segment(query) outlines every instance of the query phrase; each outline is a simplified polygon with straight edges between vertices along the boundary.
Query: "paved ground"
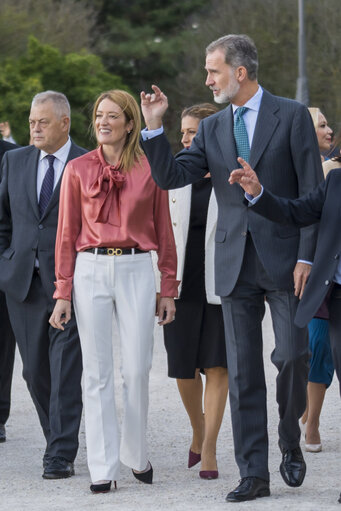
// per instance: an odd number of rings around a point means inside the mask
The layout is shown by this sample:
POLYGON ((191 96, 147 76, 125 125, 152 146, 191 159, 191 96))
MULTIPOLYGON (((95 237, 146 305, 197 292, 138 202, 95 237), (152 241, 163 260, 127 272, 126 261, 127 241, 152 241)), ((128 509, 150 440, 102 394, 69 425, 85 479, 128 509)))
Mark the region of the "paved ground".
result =
MULTIPOLYGON (((8 441, 0 446, 0 511, 34 511, 57 510, 84 511, 96 508, 100 511, 116 509, 123 511, 150 511, 163 510, 178 511, 225 510, 233 506, 245 510, 281 510, 302 511, 341 510, 341 505, 336 503, 341 489, 340 401, 336 379, 328 390, 321 422, 323 450, 320 454, 306 454, 307 474, 303 487, 296 489, 289 488, 283 482, 279 473, 280 454, 277 445, 277 410, 274 385, 276 373, 268 359, 273 346, 273 339, 269 315, 264 320, 264 350, 268 387, 271 489, 271 497, 240 504, 227 504, 224 499, 227 492, 236 486, 239 478, 233 455, 229 406, 226 410, 217 450, 220 477, 215 481, 203 481, 199 479, 197 466, 188 471, 186 466, 190 437, 188 421, 178 395, 175 382, 166 377, 166 362, 160 329, 156 326, 154 361, 151 375, 149 427, 150 458, 154 467, 154 485, 147 486, 136 481, 127 467, 122 467, 122 476, 117 490, 104 495, 92 495, 89 491, 89 476, 87 471, 83 422, 81 428, 79 453, 75 464, 76 476, 68 480, 54 481, 43 481, 41 461, 44 450, 44 441, 35 411, 21 376, 21 362, 17 355, 13 387, 13 400, 12 411, 7 428, 8 441)), ((116 370, 117 387, 120 388, 120 374, 116 370)), ((121 397, 118 391, 118 406, 121 410, 121 397)))

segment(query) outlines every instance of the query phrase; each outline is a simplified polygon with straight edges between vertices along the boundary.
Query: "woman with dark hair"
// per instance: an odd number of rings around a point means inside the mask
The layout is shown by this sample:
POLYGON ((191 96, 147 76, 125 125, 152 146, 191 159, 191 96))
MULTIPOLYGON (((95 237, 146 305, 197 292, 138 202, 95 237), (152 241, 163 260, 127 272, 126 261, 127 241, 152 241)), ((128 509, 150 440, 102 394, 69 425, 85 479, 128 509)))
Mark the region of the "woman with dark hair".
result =
MULTIPOLYGON (((197 183, 175 190, 169 190, 169 201, 178 259, 178 268, 177 279, 182 281, 176 306, 177 310, 175 321, 164 327, 164 336, 168 359, 168 376, 176 378, 179 391, 190 420, 193 432, 188 461, 189 468, 201 461, 200 477, 206 479, 214 479, 218 477, 216 454, 216 443, 225 407, 228 389, 228 384, 224 330, 220 298, 214 293, 214 240, 217 217, 217 205, 210 177, 208 175, 197 183), (204 395, 201 373, 204 373, 206 382, 204 395), (202 404, 204 396, 204 411, 202 404)), ((211 104, 205 103, 186 108, 182 113, 181 120, 182 143, 185 149, 189 148, 198 129, 200 120, 217 112, 217 108, 211 104)))
POLYGON ((85 422, 88 463, 92 482, 90 488, 93 493, 107 492, 119 477, 120 461, 131 467, 136 478, 145 483, 152 484, 153 470, 148 458, 146 436, 148 401, 148 383, 152 360, 156 289, 150 251, 157 251, 161 277, 161 296, 158 306, 159 324, 164 325, 174 320, 175 308, 173 296, 177 296, 176 253, 168 206, 168 194, 157 187, 152 179, 149 164, 139 145, 141 122, 139 108, 134 98, 125 91, 114 90, 100 94, 93 109, 93 127, 99 148, 69 163, 65 170, 61 187, 59 217, 56 245, 56 291, 54 296, 57 300, 50 322, 53 327, 62 329, 70 317, 72 292, 83 357, 85 422), (120 436, 115 404, 112 346, 112 324, 113 314, 116 318, 121 346, 121 371, 124 382, 123 391, 124 413, 120 436))

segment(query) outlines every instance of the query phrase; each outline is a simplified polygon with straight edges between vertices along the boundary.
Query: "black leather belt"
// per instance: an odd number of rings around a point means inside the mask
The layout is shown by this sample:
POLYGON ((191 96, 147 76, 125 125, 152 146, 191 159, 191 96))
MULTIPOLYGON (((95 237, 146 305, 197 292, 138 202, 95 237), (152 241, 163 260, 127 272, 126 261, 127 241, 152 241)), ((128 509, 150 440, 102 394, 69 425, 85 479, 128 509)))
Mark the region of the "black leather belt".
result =
POLYGON ((147 253, 147 251, 144 251, 137 248, 112 248, 102 247, 99 247, 95 248, 89 248, 84 250, 84 252, 89 252, 94 254, 105 255, 116 256, 132 254, 138 254, 147 253))

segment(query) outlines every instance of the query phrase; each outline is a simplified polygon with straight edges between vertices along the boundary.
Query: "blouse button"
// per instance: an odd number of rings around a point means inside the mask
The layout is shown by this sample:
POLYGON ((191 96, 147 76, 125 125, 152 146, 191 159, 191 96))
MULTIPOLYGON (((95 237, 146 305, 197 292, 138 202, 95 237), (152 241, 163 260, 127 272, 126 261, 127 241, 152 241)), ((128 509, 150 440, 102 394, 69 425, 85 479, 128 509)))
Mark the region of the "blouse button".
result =
POLYGON ((176 201, 176 199, 174 198, 172 198, 172 202, 175 203, 176 201))
POLYGON ((175 222, 173 222, 173 225, 176 226, 178 224, 175 222))

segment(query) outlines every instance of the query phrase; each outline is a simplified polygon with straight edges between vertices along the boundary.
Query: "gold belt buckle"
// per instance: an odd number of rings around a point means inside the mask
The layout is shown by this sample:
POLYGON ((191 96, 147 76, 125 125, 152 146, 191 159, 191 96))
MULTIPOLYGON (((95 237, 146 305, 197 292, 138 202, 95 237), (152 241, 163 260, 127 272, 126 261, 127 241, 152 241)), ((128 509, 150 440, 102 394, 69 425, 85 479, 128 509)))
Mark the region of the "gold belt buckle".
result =
POLYGON ((108 248, 107 251, 107 255, 113 256, 115 256, 113 255, 118 256, 122 255, 122 249, 120 248, 108 248))

